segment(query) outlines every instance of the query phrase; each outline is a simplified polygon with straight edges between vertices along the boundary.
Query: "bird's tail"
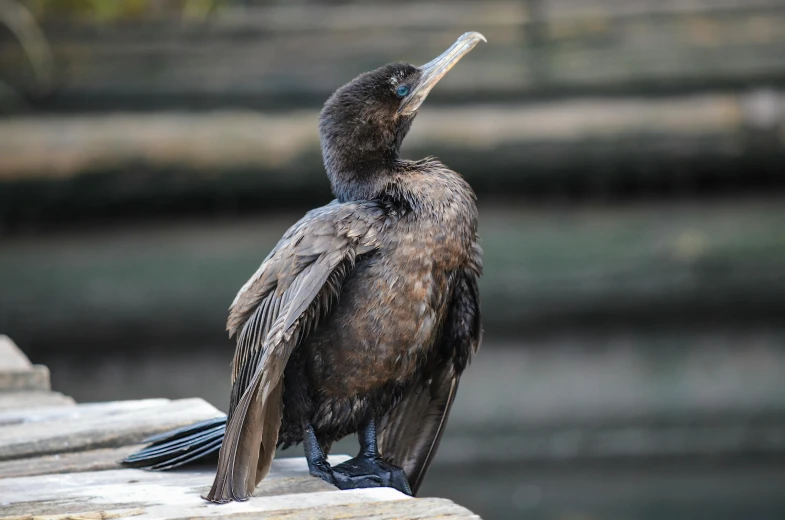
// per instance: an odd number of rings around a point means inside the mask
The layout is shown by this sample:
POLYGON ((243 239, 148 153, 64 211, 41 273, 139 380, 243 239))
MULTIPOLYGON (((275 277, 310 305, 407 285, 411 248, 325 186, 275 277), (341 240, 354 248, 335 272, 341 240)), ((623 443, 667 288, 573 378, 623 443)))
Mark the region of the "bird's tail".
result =
POLYGON ((167 470, 195 462, 207 462, 216 459, 225 434, 227 420, 225 416, 197 423, 150 437, 143 442, 151 444, 139 451, 125 458, 120 462, 125 466, 153 470, 167 470))

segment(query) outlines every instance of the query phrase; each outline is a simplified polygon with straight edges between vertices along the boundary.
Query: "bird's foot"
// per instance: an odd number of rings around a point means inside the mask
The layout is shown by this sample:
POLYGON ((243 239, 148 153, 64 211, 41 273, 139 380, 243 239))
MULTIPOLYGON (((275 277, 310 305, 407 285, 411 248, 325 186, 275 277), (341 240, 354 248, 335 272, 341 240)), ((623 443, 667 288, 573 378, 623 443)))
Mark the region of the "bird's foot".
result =
POLYGON ((377 487, 391 487, 408 495, 413 496, 407 477, 402 469, 384 461, 379 454, 376 445, 376 437, 375 424, 373 420, 369 420, 367 424, 362 428, 360 440, 361 450, 358 456, 333 467, 329 463, 311 425, 306 423, 304 429, 303 443, 310 474, 323 480, 343 490, 351 489, 377 487))
POLYGON ((317 463, 309 466, 309 473, 313 476, 320 478, 326 482, 337 487, 342 490, 384 486, 381 479, 375 475, 367 474, 347 474, 335 471, 326 461, 323 463, 317 463))
POLYGON ((407 477, 402 469, 386 462, 377 456, 358 456, 333 467, 332 471, 336 482, 335 485, 341 489, 350 489, 370 487, 390 487, 411 496, 412 492, 407 477))

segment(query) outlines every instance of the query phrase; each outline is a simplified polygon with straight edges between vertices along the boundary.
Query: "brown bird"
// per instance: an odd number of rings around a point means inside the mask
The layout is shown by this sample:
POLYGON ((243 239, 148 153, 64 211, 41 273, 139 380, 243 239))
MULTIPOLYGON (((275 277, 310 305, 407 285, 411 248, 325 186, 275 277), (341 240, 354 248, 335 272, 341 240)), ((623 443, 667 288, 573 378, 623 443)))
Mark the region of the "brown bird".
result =
POLYGON ((233 384, 228 418, 204 422, 151 439, 155 443, 125 460, 128 465, 164 469, 202 458, 220 449, 217 473, 207 499, 216 502, 247 499, 269 471, 276 447, 303 443, 310 472, 342 489, 387 486, 415 495, 438 446, 463 370, 481 342, 481 327, 477 280, 482 270, 482 252, 478 244, 476 197, 465 179, 433 158, 414 161, 399 159, 399 149, 421 104, 437 82, 484 37, 475 31, 461 36, 445 53, 421 67, 396 62, 361 75, 336 91, 327 101, 320 115, 319 127, 324 163, 336 200, 310 212, 290 228, 239 293, 230 308, 228 331, 238 339, 232 369, 233 384), (332 468, 325 457, 334 441, 358 432, 362 450, 356 457, 332 468))

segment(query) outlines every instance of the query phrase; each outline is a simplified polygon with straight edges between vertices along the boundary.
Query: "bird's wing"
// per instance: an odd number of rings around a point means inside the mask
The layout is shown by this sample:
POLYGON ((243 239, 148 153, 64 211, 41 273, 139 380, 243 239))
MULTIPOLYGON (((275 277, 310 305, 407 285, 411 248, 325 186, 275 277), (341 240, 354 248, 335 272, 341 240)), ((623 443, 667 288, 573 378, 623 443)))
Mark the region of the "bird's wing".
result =
POLYGON ((220 453, 217 474, 207 499, 221 502, 246 499, 269 470, 274 455, 281 418, 283 377, 284 369, 293 350, 329 311, 339 294, 345 277, 353 269, 357 256, 370 253, 378 247, 378 237, 387 215, 379 205, 368 202, 339 204, 334 203, 310 212, 286 233, 255 274, 241 289, 231 307, 227 327, 231 335, 237 335, 237 345, 233 363, 233 385, 227 429, 220 453))
POLYGON ((449 313, 444 328, 437 355, 418 381, 409 387, 396 407, 380 421, 378 442, 382 456, 405 471, 412 490, 416 494, 440 441, 458 386, 461 373, 479 347, 482 335, 477 280, 481 268, 479 264, 458 273, 451 300, 449 313))

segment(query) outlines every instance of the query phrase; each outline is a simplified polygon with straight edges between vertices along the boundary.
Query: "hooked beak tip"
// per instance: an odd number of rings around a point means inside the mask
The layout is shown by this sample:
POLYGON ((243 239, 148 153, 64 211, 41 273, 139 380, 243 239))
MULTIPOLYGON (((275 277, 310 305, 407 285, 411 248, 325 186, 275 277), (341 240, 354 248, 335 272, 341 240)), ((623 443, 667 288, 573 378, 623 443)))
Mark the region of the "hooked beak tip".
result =
POLYGON ((481 40, 487 44, 487 40, 485 36, 478 32, 468 32, 463 35, 463 37, 472 37, 481 40))
POLYGON ((487 42, 485 36, 478 32, 467 32, 462 35, 445 51, 435 59, 421 66, 422 74, 419 83, 409 97, 404 102, 399 109, 398 113, 410 114, 417 110, 431 90, 446 74, 459 61, 481 41, 487 42))

